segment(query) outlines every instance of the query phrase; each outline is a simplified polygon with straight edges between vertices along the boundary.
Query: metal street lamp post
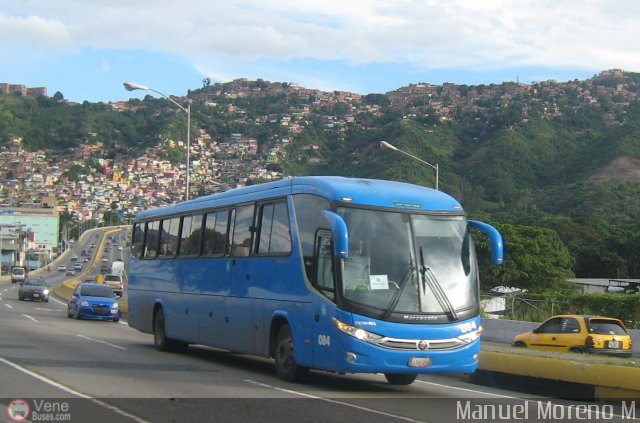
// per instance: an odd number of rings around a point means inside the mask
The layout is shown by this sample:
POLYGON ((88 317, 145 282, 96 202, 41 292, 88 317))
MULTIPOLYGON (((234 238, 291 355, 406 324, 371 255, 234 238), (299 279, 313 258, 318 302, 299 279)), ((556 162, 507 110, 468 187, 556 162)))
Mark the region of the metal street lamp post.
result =
POLYGON ((191 113, 190 102, 188 102, 187 107, 181 105, 165 94, 152 88, 139 84, 131 82, 124 82, 123 85, 125 89, 129 91, 142 90, 154 92, 160 95, 170 101, 187 114, 187 146, 186 169, 186 186, 185 199, 189 201, 189 191, 190 169, 190 141, 191 113))
POLYGON ((435 189, 439 191, 439 166, 437 163, 434 165, 419 158, 404 151, 399 149, 396 147, 385 141, 380 141, 380 146, 382 149, 386 149, 399 152, 412 158, 435 169, 436 174, 435 189))

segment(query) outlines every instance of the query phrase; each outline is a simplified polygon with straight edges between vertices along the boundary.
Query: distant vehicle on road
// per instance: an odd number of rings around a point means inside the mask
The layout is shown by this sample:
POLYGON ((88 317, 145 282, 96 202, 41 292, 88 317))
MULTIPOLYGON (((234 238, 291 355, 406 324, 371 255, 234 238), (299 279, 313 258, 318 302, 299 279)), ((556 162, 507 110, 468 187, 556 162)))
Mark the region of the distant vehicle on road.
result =
POLYGON ((516 336, 512 342, 512 346, 555 351, 566 351, 617 356, 632 356, 632 343, 631 338, 624 325, 620 320, 608 317, 583 315, 560 315, 549 318, 534 330, 516 336))
POLYGON ((27 277, 21 284, 18 293, 18 299, 22 301, 27 299, 48 302, 49 298, 49 288, 46 282, 46 279, 42 277, 27 277))
POLYGON ((124 286, 123 277, 119 274, 108 274, 104 276, 104 283, 108 286, 117 294, 122 295, 124 290, 124 286))
POLYGON ((11 269, 11 282, 14 283, 19 283, 24 281, 27 274, 26 268, 21 266, 13 266, 11 269))
POLYGON ((114 260, 111 265, 111 269, 110 273, 112 274, 124 276, 125 267, 124 262, 119 260, 114 260))

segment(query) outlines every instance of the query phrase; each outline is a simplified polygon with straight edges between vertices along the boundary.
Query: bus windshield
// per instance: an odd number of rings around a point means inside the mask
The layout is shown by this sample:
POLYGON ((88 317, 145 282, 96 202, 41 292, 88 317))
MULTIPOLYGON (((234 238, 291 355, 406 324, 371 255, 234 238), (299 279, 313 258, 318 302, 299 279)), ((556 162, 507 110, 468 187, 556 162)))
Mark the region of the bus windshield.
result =
POLYGON ((448 216, 391 212, 343 207, 337 210, 345 221, 349 231, 349 258, 344 261, 342 276, 342 292, 346 303, 357 305, 359 312, 385 319, 396 313, 419 315, 448 315, 450 320, 456 320, 456 311, 473 307, 478 302, 478 282, 475 252, 464 216, 454 214, 448 216))

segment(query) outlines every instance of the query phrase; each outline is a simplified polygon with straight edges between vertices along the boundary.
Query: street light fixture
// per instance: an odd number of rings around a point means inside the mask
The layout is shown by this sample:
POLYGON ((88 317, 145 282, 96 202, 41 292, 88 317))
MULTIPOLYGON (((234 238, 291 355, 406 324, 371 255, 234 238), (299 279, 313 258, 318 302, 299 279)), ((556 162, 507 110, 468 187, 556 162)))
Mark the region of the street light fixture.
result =
POLYGON ((380 146, 382 149, 386 149, 399 152, 412 158, 435 169, 436 174, 435 189, 439 191, 439 166, 437 163, 434 165, 419 158, 404 151, 399 149, 396 147, 385 141, 380 141, 380 146))
POLYGON ((124 82, 123 85, 125 89, 129 91, 142 90, 154 92, 160 95, 170 101, 187 114, 187 146, 186 169, 186 188, 185 199, 189 201, 189 191, 190 169, 190 140, 191 114, 190 101, 186 107, 181 105, 165 94, 154 89, 141 84, 130 82, 124 82))

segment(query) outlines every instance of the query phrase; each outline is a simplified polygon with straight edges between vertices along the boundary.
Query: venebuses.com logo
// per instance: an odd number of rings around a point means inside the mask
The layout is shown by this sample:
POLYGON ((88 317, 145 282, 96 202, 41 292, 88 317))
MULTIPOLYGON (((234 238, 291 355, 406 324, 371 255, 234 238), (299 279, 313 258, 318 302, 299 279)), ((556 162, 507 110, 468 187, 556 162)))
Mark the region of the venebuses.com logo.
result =
POLYGON ((14 399, 8 404, 7 409, 8 416, 14 421, 19 422, 25 421, 28 419, 30 411, 30 407, 28 402, 22 399, 14 399))
POLYGON ((33 399, 29 401, 22 399, 14 399, 7 405, 7 413, 11 420, 17 422, 22 422, 29 421, 33 422, 42 421, 67 421, 71 421, 70 405, 68 401, 41 399, 33 399))

